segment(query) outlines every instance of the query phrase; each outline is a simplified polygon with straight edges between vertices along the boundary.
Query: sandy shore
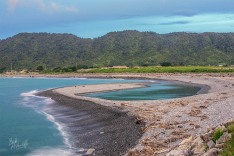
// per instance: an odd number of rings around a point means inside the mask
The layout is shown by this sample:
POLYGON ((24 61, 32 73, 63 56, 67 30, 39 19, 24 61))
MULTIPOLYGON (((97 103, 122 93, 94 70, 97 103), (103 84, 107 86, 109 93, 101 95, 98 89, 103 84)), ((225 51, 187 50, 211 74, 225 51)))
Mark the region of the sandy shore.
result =
MULTIPOLYGON (((234 119, 234 77, 229 75, 215 74, 211 75, 207 74, 189 74, 185 75, 177 74, 137 74, 123 75, 117 74, 119 75, 96 75, 96 76, 105 78, 110 77, 114 78, 118 77, 125 78, 142 78, 159 79, 170 80, 189 83, 192 85, 210 86, 204 88, 208 92, 205 94, 201 94, 189 97, 168 100, 132 101, 115 101, 86 97, 82 95, 82 86, 78 87, 73 87, 74 90, 70 90, 65 88, 56 90, 54 92, 78 99, 91 101, 108 107, 121 108, 125 111, 129 111, 129 114, 137 116, 138 119, 147 123, 143 130, 144 133, 139 142, 135 147, 128 151, 128 155, 163 155, 179 144, 181 140, 189 136, 195 136, 204 133, 209 129, 234 119)), ((85 86, 85 92, 94 92, 94 87, 92 86, 85 86)), ((104 85, 97 87, 99 92, 101 89, 106 90, 104 85)), ((117 86, 108 87, 108 90, 113 89, 117 86)), ((90 75, 89 77, 94 77, 95 75, 90 75)))
POLYGON ((80 95, 89 93, 104 92, 109 91, 120 90, 136 88, 140 88, 145 86, 147 84, 145 83, 119 83, 115 84, 105 84, 89 85, 75 86, 71 87, 67 87, 56 89, 55 92, 60 94, 74 98, 77 98, 77 95, 80 95))

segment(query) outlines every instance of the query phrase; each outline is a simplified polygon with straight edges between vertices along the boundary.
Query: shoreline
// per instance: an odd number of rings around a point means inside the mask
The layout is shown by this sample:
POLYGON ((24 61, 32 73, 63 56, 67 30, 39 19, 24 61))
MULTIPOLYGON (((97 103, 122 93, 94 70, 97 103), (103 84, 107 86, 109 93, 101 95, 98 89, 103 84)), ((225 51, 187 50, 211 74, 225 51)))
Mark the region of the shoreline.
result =
POLYGON ((128 151, 127 155, 164 155, 179 145, 182 140, 190 136, 196 136, 202 134, 219 125, 233 120, 234 112, 234 104, 233 106, 234 98, 234 77, 222 75, 216 76, 208 74, 191 75, 189 74, 158 74, 149 74, 143 75, 135 74, 125 75, 103 75, 104 78, 110 77, 119 78, 138 78, 147 77, 147 79, 161 79, 170 81, 197 84, 203 86, 203 92, 206 91, 205 94, 200 94, 188 97, 174 99, 162 100, 127 101, 118 101, 106 100, 81 96, 74 96, 78 99, 86 100, 109 107, 120 108, 132 115, 135 115, 140 120, 146 123, 146 124, 143 130, 143 135, 135 147, 128 151))
POLYGON ((192 76, 190 77, 196 76, 201 77, 205 76, 214 77, 233 77, 234 73, 100 73, 102 74, 96 73, 63 73, 61 74, 51 74, 53 75, 47 74, 16 74, 10 75, 4 74, 0 74, 0 78, 49 78, 80 78, 109 79, 117 79, 121 78, 129 80, 133 79, 150 80, 158 80, 169 81, 174 82, 178 84, 193 85, 201 88, 201 90, 196 94, 206 94, 211 88, 208 84, 203 84, 188 82, 178 80, 170 79, 165 79, 165 75, 166 76, 192 76), (160 77, 164 77, 164 78, 160 78, 160 77))
MULTIPOLYGON (((177 73, 171 74, 173 73, 155 73, 157 74, 152 73, 148 74, 144 74, 140 73, 140 74, 129 73, 125 74, 121 73, 116 73, 118 74, 113 73, 107 74, 109 73, 101 74, 86 74, 74 73, 72 74, 66 73, 64 74, 57 74, 53 75, 43 74, 32 74, 34 75, 24 74, 20 75, 16 74, 17 75, 12 75, 0 74, 0 78, 72 78, 70 79, 75 78, 73 79, 79 78, 84 79, 82 78, 105 79, 124 79, 129 80, 133 79, 148 80, 160 80, 165 81, 172 82, 176 84, 180 84, 184 85, 195 86, 201 88, 198 92, 197 94, 204 94, 208 93, 209 89, 211 88, 209 85, 182 81, 178 80, 168 79, 170 80, 159 78, 152 78, 151 76, 157 75, 156 76, 175 75, 189 75, 200 76, 205 75, 218 76, 222 75, 228 76, 232 76, 232 74, 230 73, 221 74, 213 73, 199 73, 201 74, 193 73, 182 73, 184 74, 177 73)), ((110 90, 113 91, 115 90, 110 90)))
POLYGON ((64 124, 67 128, 70 134, 69 140, 72 142, 72 148, 76 154, 87 155, 100 155, 107 156, 111 155, 115 156, 124 155, 128 149, 133 148, 142 135, 142 131, 141 130, 144 126, 144 122, 139 122, 136 117, 130 115, 120 109, 103 106, 89 101, 83 100, 79 100, 56 93, 53 92, 53 90, 49 90, 41 92, 36 95, 45 97, 50 98, 55 101, 54 107, 60 110, 54 112, 55 117, 57 113, 63 114, 66 119, 55 119, 64 124), (87 154, 88 151, 95 149, 91 154, 87 154), (79 151, 78 148, 84 149, 84 151, 79 151))
POLYGON ((140 79, 144 78, 149 79, 161 79, 170 81, 197 84, 201 85, 203 88, 203 94, 194 95, 189 97, 173 99, 163 100, 125 101, 115 101, 92 98, 81 96, 75 96, 79 100, 84 100, 92 102, 112 108, 119 108, 126 112, 132 116, 136 116, 138 120, 146 123, 143 129, 143 135, 140 139, 137 145, 129 150, 126 155, 160 155, 164 156, 170 151, 177 147, 182 140, 190 136, 195 136, 200 135, 221 124, 227 123, 234 119, 234 103, 234 77, 230 74, 96 74, 88 74, 84 75, 69 76, 71 78, 79 78, 83 77, 90 78, 127 78, 140 79))

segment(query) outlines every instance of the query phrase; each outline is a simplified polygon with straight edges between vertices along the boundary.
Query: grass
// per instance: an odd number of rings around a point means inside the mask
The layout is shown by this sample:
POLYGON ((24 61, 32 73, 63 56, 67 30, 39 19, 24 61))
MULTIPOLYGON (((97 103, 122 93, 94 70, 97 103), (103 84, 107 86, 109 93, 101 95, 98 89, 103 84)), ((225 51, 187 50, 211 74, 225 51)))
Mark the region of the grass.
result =
POLYGON ((164 67, 152 66, 150 67, 141 67, 123 68, 97 68, 79 71, 81 73, 230 73, 234 72, 234 67, 224 67, 206 66, 176 66, 164 67))
POLYGON ((223 134, 223 133, 222 129, 218 128, 214 133, 212 137, 212 139, 215 143, 223 134))
POLYGON ((227 142, 225 143, 224 148, 220 155, 221 156, 234 156, 234 123, 233 123, 229 126, 228 127, 228 132, 232 134, 232 135, 231 139, 227 142))

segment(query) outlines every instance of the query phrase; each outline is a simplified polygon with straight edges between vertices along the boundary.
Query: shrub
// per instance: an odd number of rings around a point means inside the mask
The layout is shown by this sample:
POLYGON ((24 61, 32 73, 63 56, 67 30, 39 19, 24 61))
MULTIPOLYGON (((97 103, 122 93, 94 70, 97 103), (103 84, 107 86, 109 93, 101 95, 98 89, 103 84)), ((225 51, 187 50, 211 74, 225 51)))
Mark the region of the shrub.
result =
POLYGON ((234 123, 230 124, 232 125, 229 125, 227 129, 228 129, 228 132, 232 134, 231 140, 230 140, 224 144, 224 148, 220 155, 223 156, 233 156, 234 154, 234 123))
POLYGON ((173 65, 169 62, 163 62, 159 64, 162 66, 171 66, 173 65))
POLYGON ((44 70, 44 67, 43 66, 39 66, 35 69, 38 70, 40 72, 44 70))
POLYGON ((227 129, 228 129, 228 132, 234 134, 234 123, 230 124, 232 125, 229 125, 227 129))

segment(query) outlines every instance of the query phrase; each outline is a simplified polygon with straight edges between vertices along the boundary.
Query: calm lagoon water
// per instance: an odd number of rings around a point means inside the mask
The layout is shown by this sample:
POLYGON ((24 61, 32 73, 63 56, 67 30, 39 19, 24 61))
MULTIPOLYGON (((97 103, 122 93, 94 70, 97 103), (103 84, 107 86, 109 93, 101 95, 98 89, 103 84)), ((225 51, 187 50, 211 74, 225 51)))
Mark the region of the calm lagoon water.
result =
MULTIPOLYGON (((0 154, 5 156, 20 155, 50 155, 48 154, 57 155, 72 155, 73 148, 71 149, 66 133, 63 129, 63 125, 57 122, 55 118, 48 113, 48 109, 51 109, 50 104, 54 102, 48 98, 44 98, 33 96, 36 92, 52 88, 75 85, 94 84, 108 83, 129 82, 136 82, 149 81, 147 80, 134 80, 112 79, 97 79, 49 78, 0 78, 0 154)), ((149 87, 115 92, 93 94, 88 96, 101 97, 99 98, 118 100, 137 100, 171 98, 193 95, 199 90, 199 88, 172 84, 168 82, 160 81, 155 81, 155 83, 149 85, 149 87)))
POLYGON ((201 89, 198 87, 194 87, 186 85, 180 85, 169 82, 161 81, 157 81, 157 82, 150 84, 143 88, 139 88, 126 90, 113 91, 109 92, 96 93, 88 94, 87 96, 91 97, 95 97, 104 99, 113 100, 124 100, 128 101, 137 100, 156 100, 167 99, 184 97, 194 95, 201 89))

